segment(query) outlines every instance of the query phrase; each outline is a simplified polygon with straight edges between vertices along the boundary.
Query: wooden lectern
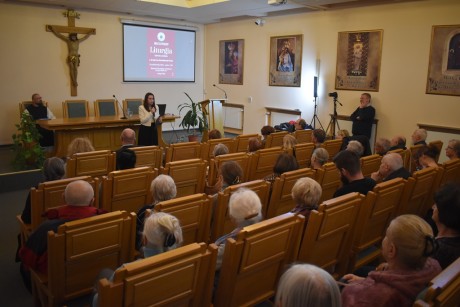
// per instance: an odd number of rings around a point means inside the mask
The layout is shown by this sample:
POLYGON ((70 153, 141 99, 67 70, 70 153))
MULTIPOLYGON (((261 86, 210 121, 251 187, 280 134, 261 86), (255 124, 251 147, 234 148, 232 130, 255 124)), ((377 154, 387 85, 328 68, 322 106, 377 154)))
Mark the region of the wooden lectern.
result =
POLYGON ((226 99, 208 99, 198 103, 200 104, 204 114, 206 116, 208 124, 208 129, 203 130, 202 142, 208 141, 209 130, 216 129, 220 131, 224 135, 223 123, 224 119, 223 114, 223 105, 226 101, 226 99))

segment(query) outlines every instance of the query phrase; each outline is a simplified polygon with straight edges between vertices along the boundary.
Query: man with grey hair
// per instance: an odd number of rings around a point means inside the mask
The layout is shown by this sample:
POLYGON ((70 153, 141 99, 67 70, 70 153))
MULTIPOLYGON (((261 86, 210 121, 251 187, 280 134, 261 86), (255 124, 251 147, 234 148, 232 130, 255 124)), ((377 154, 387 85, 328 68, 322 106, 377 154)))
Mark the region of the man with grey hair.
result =
POLYGON ((386 138, 378 138, 374 146, 374 154, 379 154, 377 155, 383 156, 390 150, 391 144, 390 140, 386 138))
POLYGON ((177 194, 177 189, 173 178, 167 175, 161 174, 154 179, 151 184, 150 189, 152 196, 153 201, 152 204, 145 205, 138 211, 137 216, 136 229, 137 233, 136 248, 140 248, 142 245, 142 235, 144 227, 145 213, 147 209, 154 209, 154 207, 157 203, 175 198, 177 194))
POLYGON ((105 212, 92 206, 94 199, 94 191, 92 186, 87 181, 77 180, 68 184, 64 193, 64 198, 66 205, 51 209, 43 214, 48 220, 42 223, 31 235, 24 246, 20 249, 19 254, 21 261, 21 274, 26 285, 30 290, 30 268, 47 275, 47 241, 48 231, 52 231, 57 232, 58 227, 66 222, 86 218, 100 214, 105 212))
POLYGON ((457 159, 460 158, 460 140, 454 139, 450 139, 452 140, 449 140, 448 144, 445 150, 446 152, 446 156, 451 160, 457 159))
POLYGON ((427 137, 427 131, 424 129, 418 128, 420 129, 416 129, 411 136, 413 145, 417 145, 421 144, 423 145, 427 145, 426 141, 427 137))
POLYGON ((349 142, 346 148, 346 150, 351 151, 357 154, 359 156, 357 157, 362 157, 364 152, 364 148, 360 142, 355 140, 353 140, 349 142))
POLYGON ((389 151, 399 149, 406 150, 406 138, 403 136, 400 135, 393 137, 390 142, 390 146, 392 146, 388 149, 391 150, 389 151))
POLYGON ((371 178, 378 182, 381 181, 386 181, 397 178, 402 178, 406 179, 411 176, 409 172, 404 168, 403 161, 401 155, 394 153, 388 153, 382 158, 379 170, 371 174, 371 178))

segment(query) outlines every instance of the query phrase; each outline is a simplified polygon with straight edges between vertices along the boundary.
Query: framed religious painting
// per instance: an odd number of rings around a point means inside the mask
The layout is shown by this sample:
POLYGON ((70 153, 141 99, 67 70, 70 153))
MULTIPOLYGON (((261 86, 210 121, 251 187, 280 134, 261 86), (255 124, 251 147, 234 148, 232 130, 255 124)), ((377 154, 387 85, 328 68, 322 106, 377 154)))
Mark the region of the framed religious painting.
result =
POLYGON ((442 26, 433 26, 432 29, 431 43, 426 91, 427 94, 434 94, 460 96, 460 25, 444 25, 442 26))
POLYGON ((338 34, 337 57, 335 89, 340 90, 379 91, 381 59, 383 36, 383 30, 371 30, 369 31, 339 32, 338 34))
POLYGON ((244 39, 236 39, 234 40, 221 40, 219 43, 219 83, 224 84, 230 84, 243 85, 243 71, 244 49, 244 39))
POLYGON ((270 52, 269 75, 269 85, 272 86, 300 87, 301 79, 302 57, 302 47, 303 35, 292 35, 288 36, 279 36, 270 38, 270 52))

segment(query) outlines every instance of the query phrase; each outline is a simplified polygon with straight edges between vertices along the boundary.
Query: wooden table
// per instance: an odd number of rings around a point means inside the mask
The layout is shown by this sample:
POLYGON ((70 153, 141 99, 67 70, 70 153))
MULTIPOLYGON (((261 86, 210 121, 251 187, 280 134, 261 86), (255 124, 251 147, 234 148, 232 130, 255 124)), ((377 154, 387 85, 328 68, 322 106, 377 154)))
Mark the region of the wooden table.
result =
MULTIPOLYGON (((37 123, 43 128, 55 131, 55 155, 59 157, 65 157, 67 153, 67 147, 74 138, 81 137, 88 137, 96 150, 110 149, 114 151, 120 148, 121 144, 120 135, 124 128, 133 128, 138 134, 138 128, 140 124, 138 115, 125 119, 121 119, 117 116, 79 118, 64 118, 49 120, 37 120, 37 123)), ((162 137, 162 127, 160 124, 157 128, 159 145, 163 147, 167 146, 162 137)), ((163 122, 173 122, 178 116, 165 115, 162 119, 163 122)))

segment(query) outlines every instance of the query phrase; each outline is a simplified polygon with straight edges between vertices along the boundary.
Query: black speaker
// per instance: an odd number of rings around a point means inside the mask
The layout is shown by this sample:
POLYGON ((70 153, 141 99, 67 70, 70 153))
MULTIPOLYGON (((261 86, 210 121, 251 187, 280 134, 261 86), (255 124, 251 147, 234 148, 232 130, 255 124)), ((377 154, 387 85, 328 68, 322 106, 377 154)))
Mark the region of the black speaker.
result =
POLYGON ((318 77, 315 76, 314 79, 314 98, 317 98, 318 97, 317 90, 318 77))

